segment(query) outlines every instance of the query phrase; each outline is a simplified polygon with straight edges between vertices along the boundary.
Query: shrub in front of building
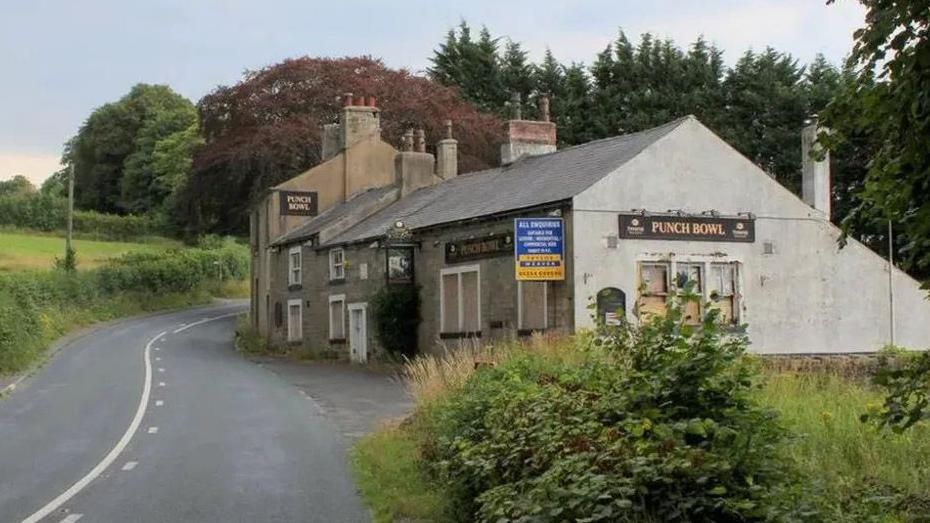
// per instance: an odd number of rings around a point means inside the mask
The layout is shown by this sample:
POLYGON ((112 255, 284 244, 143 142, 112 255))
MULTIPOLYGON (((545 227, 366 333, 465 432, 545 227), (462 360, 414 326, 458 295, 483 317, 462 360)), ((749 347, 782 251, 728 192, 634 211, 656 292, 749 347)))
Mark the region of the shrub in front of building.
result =
POLYGON ((417 353, 417 330, 421 319, 420 314, 420 301, 419 288, 413 285, 385 285, 372 298, 372 314, 375 331, 375 336, 380 346, 393 356, 412 357, 417 353))
POLYGON ((799 495, 798 479, 791 464, 778 449, 785 435, 773 412, 755 403, 756 370, 745 357, 746 337, 721 329, 717 311, 710 307, 700 325, 687 325, 676 299, 665 317, 657 317, 637 328, 627 324, 603 328, 588 343, 589 357, 581 363, 542 357, 529 352, 477 371, 461 387, 420 411, 418 419, 427 425, 420 448, 430 470, 451 496, 454 512, 464 521, 733 521, 803 520, 815 514, 799 495))

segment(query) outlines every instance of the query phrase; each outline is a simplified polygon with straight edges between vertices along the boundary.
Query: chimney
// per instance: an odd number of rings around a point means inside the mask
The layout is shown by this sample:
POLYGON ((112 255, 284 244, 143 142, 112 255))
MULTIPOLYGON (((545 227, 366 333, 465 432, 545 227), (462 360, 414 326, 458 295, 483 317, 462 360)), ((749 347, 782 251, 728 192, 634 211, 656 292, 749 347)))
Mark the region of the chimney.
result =
POLYGON ((352 93, 344 93, 343 98, 343 104, 340 124, 340 144, 342 148, 348 148, 357 143, 373 136, 380 136, 380 122, 379 109, 375 106, 376 100, 373 96, 367 99, 364 95, 354 99, 352 93))
POLYGON ((401 198, 420 188, 431 185, 436 182, 435 169, 435 157, 431 154, 425 152, 425 132, 419 128, 415 133, 413 129, 408 129, 403 136, 403 146, 401 151, 395 154, 394 161, 395 183, 401 190, 401 198))
POLYGON ((801 137, 802 159, 802 199, 806 203, 824 214, 828 221, 831 217, 831 185, 829 159, 829 153, 822 148, 820 144, 816 143, 818 133, 824 130, 819 127, 816 115, 811 120, 802 130, 801 137), (811 152, 816 156, 823 155, 822 159, 811 157, 811 152))
POLYGON ((536 121, 522 120, 519 95, 515 94, 511 103, 513 119, 504 124, 505 143, 501 144, 501 165, 508 165, 523 156, 529 156, 550 153, 556 151, 556 125, 549 120, 549 99, 545 96, 539 97, 539 111, 542 121, 536 121))
POLYGON ((444 180, 448 180, 457 176, 458 171, 457 166, 457 140, 453 139, 452 124, 452 120, 445 120, 445 137, 438 142, 436 149, 436 174, 444 180))

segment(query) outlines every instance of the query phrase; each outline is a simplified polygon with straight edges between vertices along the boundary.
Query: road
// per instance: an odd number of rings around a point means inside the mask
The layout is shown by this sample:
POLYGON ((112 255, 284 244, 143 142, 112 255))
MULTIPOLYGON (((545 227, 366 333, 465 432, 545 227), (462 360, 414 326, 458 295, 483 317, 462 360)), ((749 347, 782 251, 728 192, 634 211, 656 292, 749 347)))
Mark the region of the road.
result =
POLYGON ((234 314, 243 310, 241 304, 193 310, 124 321, 100 329, 67 345, 32 377, 22 382, 13 394, 0 400, 0 523, 74 522, 305 522, 350 523, 370 520, 346 468, 346 443, 315 403, 273 372, 245 360, 233 349, 234 314))

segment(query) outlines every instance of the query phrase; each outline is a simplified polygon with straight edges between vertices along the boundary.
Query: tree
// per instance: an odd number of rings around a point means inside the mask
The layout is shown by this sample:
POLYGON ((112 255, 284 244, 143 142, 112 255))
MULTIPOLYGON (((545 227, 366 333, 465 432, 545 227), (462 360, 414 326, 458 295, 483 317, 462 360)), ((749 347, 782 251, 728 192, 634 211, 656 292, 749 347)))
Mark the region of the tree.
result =
POLYGON ((115 102, 109 103, 93 111, 66 148, 63 163, 75 165, 75 201, 78 208, 110 213, 145 213, 159 208, 165 196, 154 184, 154 173, 151 168, 152 154, 160 140, 189 127, 196 121, 196 113, 192 103, 164 85, 137 84, 126 96, 115 102))
POLYGON ((857 193, 860 203, 851 214, 855 219, 844 222, 847 232, 856 233, 859 224, 889 220, 908 241, 899 252, 905 256, 904 261, 927 277, 930 272, 930 145, 930 16, 930 0, 904 0, 893 2, 882 0, 862 0, 866 8, 866 26, 854 32, 855 44, 847 64, 855 71, 852 86, 829 105, 824 113, 824 122, 835 132, 819 136, 828 148, 835 149, 846 144, 857 135, 872 134, 876 145, 870 159, 862 188, 857 193))
POLYGON ((531 95, 534 91, 535 78, 533 65, 528 62, 527 53, 522 48, 520 44, 508 39, 505 49, 504 55, 501 61, 501 80, 503 93, 508 93, 511 97, 515 94, 519 95, 523 105, 522 109, 526 111, 531 95))
POLYGON ((459 142, 459 164, 461 173, 497 164, 500 123, 493 115, 481 113, 465 101, 456 89, 446 87, 404 70, 389 69, 381 61, 368 57, 330 59, 305 57, 286 61, 247 73, 237 85, 219 87, 198 102, 204 145, 195 148, 191 177, 179 191, 176 214, 188 223, 190 233, 212 232, 226 234, 243 234, 247 229, 247 210, 267 188, 282 182, 320 163, 322 124, 336 121, 340 111, 339 94, 346 92, 377 97, 382 114, 382 137, 399 148, 403 132, 410 127, 423 127, 432 141, 443 135, 445 119, 454 121, 454 133, 459 142))
POLYGON ((6 196, 19 197, 37 193, 36 187, 23 175, 15 175, 9 180, 0 180, 0 197, 6 196))
MULTIPOLYGON (((435 51, 431 61, 433 65, 428 70, 431 79, 447 86, 457 86, 465 99, 486 111, 502 114, 510 97, 504 82, 501 69, 501 59, 498 54, 498 39, 491 36, 487 28, 483 27, 476 42, 471 36, 471 29, 466 22, 462 20, 457 31, 450 29, 444 43, 435 51)), ((522 50, 517 46, 511 58, 518 61, 522 50)))

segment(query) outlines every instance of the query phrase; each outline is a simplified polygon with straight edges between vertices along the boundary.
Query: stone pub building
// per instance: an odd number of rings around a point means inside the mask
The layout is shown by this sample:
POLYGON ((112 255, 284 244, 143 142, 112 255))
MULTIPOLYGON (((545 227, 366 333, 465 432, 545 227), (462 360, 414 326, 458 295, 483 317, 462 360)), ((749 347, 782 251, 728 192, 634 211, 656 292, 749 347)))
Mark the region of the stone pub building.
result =
POLYGON ((316 354, 366 362, 380 353, 371 324, 370 300, 384 285, 416 285, 421 297, 421 321, 417 335, 420 352, 435 351, 477 338, 482 342, 519 337, 537 331, 571 332, 594 325, 590 303, 605 321, 615 321, 618 310, 632 320, 664 310, 667 295, 689 280, 708 305, 690 305, 689 316, 697 318, 704 306, 719 307, 726 322, 747 325, 753 351, 761 353, 829 354, 874 352, 894 338, 898 345, 916 349, 930 346, 930 303, 917 282, 853 239, 842 250, 837 243, 840 232, 830 221, 830 161, 814 161, 807 153, 814 139, 815 124, 801 132, 803 198, 789 191, 691 116, 648 130, 556 150, 556 126, 548 118, 548 101, 541 101, 541 122, 515 118, 505 123, 500 167, 460 175, 457 168, 457 144, 450 127, 429 154, 423 131, 407 131, 401 151, 380 139, 380 115, 375 99, 345 95, 339 122, 323 127, 323 163, 269 190, 251 214, 252 277, 251 320, 272 343, 298 345, 316 354), (531 248, 541 231, 553 234, 531 248), (555 255, 544 246, 557 244, 555 255))

